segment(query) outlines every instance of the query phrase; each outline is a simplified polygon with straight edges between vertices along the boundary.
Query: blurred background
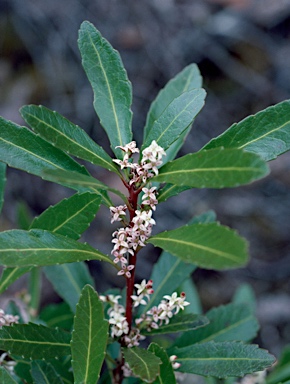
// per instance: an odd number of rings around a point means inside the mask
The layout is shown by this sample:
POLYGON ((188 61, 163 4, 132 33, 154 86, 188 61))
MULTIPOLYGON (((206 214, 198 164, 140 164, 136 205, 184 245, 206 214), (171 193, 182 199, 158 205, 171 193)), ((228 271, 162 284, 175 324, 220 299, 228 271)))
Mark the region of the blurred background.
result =
MULTIPOLYGON (((40 104, 57 111, 83 128, 110 153, 107 138, 99 124, 92 105, 92 90, 83 70, 77 45, 78 28, 83 20, 90 20, 120 53, 133 86, 134 134, 138 144, 142 144, 142 131, 150 103, 169 79, 191 63, 197 63, 202 74, 207 95, 206 104, 196 120, 193 129, 180 154, 184 154, 198 150, 213 137, 221 133, 232 124, 271 105, 290 98, 290 0, 154 0, 140 1, 122 0, 0 0, 0 115, 19 124, 24 124, 18 112, 20 106, 31 103, 40 104)), ((213 209, 217 214, 218 221, 235 229, 250 241, 251 260, 246 268, 222 272, 198 270, 193 275, 205 311, 212 307, 229 302, 238 286, 243 283, 250 283, 257 297, 257 312, 261 326, 258 343, 277 355, 290 340, 290 154, 284 154, 270 164, 272 172, 267 178, 248 186, 235 189, 215 190, 191 190, 171 199, 157 208, 156 216, 159 230, 172 229, 184 224, 195 215, 213 209)), ((25 202, 32 217, 73 192, 13 169, 9 169, 5 203, 0 223, 1 230, 18 227, 19 203, 25 202)), ((110 253, 111 228, 108 210, 102 208, 84 239, 104 252, 110 253)), ((113 278, 115 286, 122 286, 123 281, 91 262, 90 267, 99 291, 109 287, 113 278)), ((158 252, 152 249, 149 254, 143 254, 140 278, 149 277, 153 262, 158 258, 158 252)), ((92 174, 101 180, 114 183, 102 169, 94 169, 92 174)), ((44 301, 57 300, 48 285, 44 293, 44 301)), ((13 291, 23 289, 18 283, 13 291)))

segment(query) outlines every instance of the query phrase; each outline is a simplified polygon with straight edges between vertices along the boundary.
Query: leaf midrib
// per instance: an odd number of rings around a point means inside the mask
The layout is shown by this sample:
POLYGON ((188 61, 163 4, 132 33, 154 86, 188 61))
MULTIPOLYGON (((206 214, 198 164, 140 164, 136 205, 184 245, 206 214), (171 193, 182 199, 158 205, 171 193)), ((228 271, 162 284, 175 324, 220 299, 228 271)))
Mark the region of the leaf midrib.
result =
POLYGON ((153 236, 152 240, 156 239, 157 240, 163 242, 161 241, 168 242, 177 243, 188 246, 192 248, 197 248, 220 256, 226 259, 228 259, 232 261, 236 261, 239 262, 240 260, 240 258, 234 257, 234 255, 218 250, 214 249, 201 245, 195 243, 191 243, 183 240, 183 241, 175 239, 169 238, 158 238, 158 234, 155 238, 153 236))
MULTIPOLYGON (((104 76, 107 87, 108 93, 109 93, 109 97, 111 104, 113 112, 115 122, 118 134, 120 145, 124 145, 123 140, 122 142, 122 137, 116 111, 114 101, 111 90, 110 84, 105 70, 99 53, 92 39, 92 38, 91 34, 88 33, 89 40, 90 40, 93 47, 98 58, 99 64, 104 76)), ((100 39, 102 39, 101 36, 100 39)))
MULTIPOLYGON (((260 171, 260 168, 248 167, 217 167, 215 168, 204 168, 192 169, 188 170, 182 169, 171 171, 166 171, 160 172, 160 177, 164 175, 170 175, 178 173, 178 174, 183 173, 187 173, 208 172, 216 172, 220 171, 224 172, 229 171, 237 171, 242 172, 249 171, 253 172, 254 170, 255 172, 260 171)), ((159 177, 157 175, 156 179, 159 177)))
POLYGON ((65 168, 61 167, 54 163, 42 157, 41 157, 33 152, 30 151, 25 148, 19 146, 12 142, 6 140, 1 137, 0 139, 8 144, 20 149, 21 150, 28 153, 29 154, 51 165, 57 168, 62 170, 66 170, 65 168))
MULTIPOLYGON (((157 144, 165 133, 166 135, 166 133, 175 122, 187 109, 196 99, 198 96, 198 95, 193 98, 195 99, 190 100, 188 104, 179 112, 166 128, 167 129, 162 130, 162 132, 160 136, 156 139, 157 144)), ((156 124, 156 125, 158 124, 158 120, 157 119, 149 132, 150 135, 150 131, 154 129, 154 125, 156 124)), ((160 118, 162 116, 161 114, 160 118)))
POLYGON ((238 147, 239 149, 240 147, 240 149, 245 147, 255 142, 260 140, 276 131, 277 131, 283 128, 288 124, 290 123, 290 120, 280 126, 266 133, 265 134, 258 137, 257 138, 250 141, 238 147))
MULTIPOLYGON (((100 156, 99 156, 94 152, 90 150, 86 147, 82 146, 80 143, 75 141, 68 136, 66 136, 63 132, 58 130, 53 126, 52 125, 47 123, 46 121, 39 118, 33 114, 28 112, 26 112, 27 115, 39 121, 39 123, 40 123, 44 124, 50 128, 54 131, 61 135, 73 144, 79 147, 90 154, 99 159, 101 159, 102 162, 108 164, 109 167, 112 168, 112 164, 111 164, 100 156)), ((77 126, 77 128, 81 129, 81 128, 77 126)), ((55 118, 57 118, 56 115, 55 118)))

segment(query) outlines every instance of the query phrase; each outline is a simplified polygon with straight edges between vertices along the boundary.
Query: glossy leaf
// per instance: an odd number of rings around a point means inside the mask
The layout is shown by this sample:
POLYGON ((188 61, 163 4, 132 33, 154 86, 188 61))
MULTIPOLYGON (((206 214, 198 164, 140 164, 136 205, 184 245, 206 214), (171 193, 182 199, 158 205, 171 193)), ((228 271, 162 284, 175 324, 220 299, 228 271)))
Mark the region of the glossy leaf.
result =
MULTIPOLYGON (((67 236, 73 239, 78 239, 81 235, 88 227, 90 223, 93 219, 100 205, 100 196, 87 192, 81 194, 76 194, 67 199, 63 200, 56 205, 49 208, 33 221, 31 228, 37 228, 46 230, 67 236)), ((57 293, 70 305, 74 312, 77 301, 78 302, 81 291, 84 285, 89 284, 93 285, 93 281, 88 271, 87 266, 83 263, 70 263, 72 264, 52 265, 44 268, 44 273, 53 286, 57 293)))
POLYGON ((290 149, 290 101, 287 100, 265 109, 252 116, 250 116, 239 122, 234 124, 218 137, 211 140, 203 149, 207 149, 219 147, 232 148, 241 148, 247 151, 255 153, 260 156, 266 161, 274 159, 290 149))
POLYGON ((158 176, 154 177, 154 181, 170 183, 180 186, 185 186, 199 188, 217 188, 234 187, 250 183, 265 176, 269 173, 269 169, 266 163, 257 155, 238 149, 234 149, 214 148, 216 149, 207 150, 192 154, 186 155, 178 159, 166 164, 161 168, 158 176))
POLYGON ((148 383, 152 382, 160 372, 160 366, 162 362, 159 357, 147 350, 137 347, 131 348, 122 348, 122 352, 124 356, 126 364, 128 364, 134 375, 140 378, 145 382, 148 383))
POLYGON ((21 108, 20 112, 24 119, 38 135, 58 148, 74 156, 105 168, 114 172, 119 172, 108 154, 87 135, 85 131, 78 126, 74 124, 58 113, 42 106, 30 105, 21 108))
POLYGON ((182 364, 178 371, 205 376, 211 376, 220 378, 235 377, 241 377, 249 373, 263 370, 272 365, 276 359, 265 350, 259 349, 257 345, 249 345, 239 342, 222 342, 218 343, 212 342, 191 345, 183 348, 177 348, 171 352, 178 356, 177 361, 182 364))
POLYGON ((97 194, 88 192, 78 194, 74 194, 73 196, 64 199, 54 206, 51 206, 47 209, 39 216, 33 220, 30 229, 34 228, 48 230, 71 238, 76 240, 80 238, 81 234, 87 229, 94 218, 100 206, 101 199, 97 194))
POLYGON ((58 329, 49 328, 31 323, 27 324, 15 324, 12 326, 3 326, 0 330, 0 349, 6 351, 10 354, 22 355, 24 358, 41 359, 58 358, 70 354, 70 333, 65 332, 58 329))
POLYGON ((55 370, 53 366, 51 364, 41 360, 36 360, 32 362, 32 365, 31 372, 34 382, 34 384, 64 384, 63 380, 61 378, 55 370))
POLYGON ((104 318, 103 308, 102 303, 99 299, 97 294, 91 286, 87 285, 83 290, 77 307, 71 344, 72 354, 72 366, 74 374, 74 384, 95 384, 98 379, 105 355, 108 336, 108 331, 109 323, 104 318))
POLYGON ((132 101, 132 89, 119 54, 110 44, 91 23, 86 21, 82 23, 79 33, 79 38, 78 43, 82 58, 82 63, 88 78, 92 86, 94 94, 94 107, 100 119, 101 124, 106 131, 110 141, 112 149, 120 157, 122 153, 120 149, 115 149, 116 146, 123 146, 132 141, 132 133, 131 129, 132 113, 130 108, 132 101))
POLYGON ((17 384, 17 383, 10 374, 4 367, 0 367, 0 383, 3 384, 17 384))
POLYGON ((203 89, 194 89, 183 93, 169 104, 158 118, 154 122, 146 137, 146 139, 142 147, 143 149, 149 146, 154 139, 165 151, 166 151, 192 123, 195 117, 203 107, 206 93, 203 89))
POLYGON ((162 113, 169 104, 176 98, 185 92, 202 86, 202 78, 200 74, 199 70, 196 64, 191 64, 185 68, 166 84, 164 88, 160 91, 155 99, 151 105, 147 116, 146 123, 144 130, 144 141, 146 137, 154 122, 162 113))
POLYGON ((166 352, 162 347, 155 343, 151 343, 148 348, 148 350, 158 357, 161 361, 162 362, 160 366, 160 373, 154 381, 153 384, 176 384, 176 381, 172 365, 166 352))
POLYGON ((243 304, 228 304, 228 305, 215 308, 207 312, 206 316, 209 320, 209 324, 195 332, 190 332, 180 336, 175 342, 174 345, 178 347, 183 347, 197 343, 203 343, 211 341, 219 342, 224 341, 251 341, 257 334, 259 327, 257 320, 252 312, 251 308, 243 304))
POLYGON ((191 188, 192 187, 184 186, 177 186, 173 184, 165 184, 158 193, 158 203, 164 202, 165 201, 171 197, 175 196, 191 188))
POLYGON ((83 287, 87 284, 95 285, 92 278, 85 263, 69 263, 71 264, 54 265, 48 266, 43 269, 46 277, 50 281, 58 295, 64 299, 69 305, 72 311, 75 312, 76 308, 76 304, 78 303, 81 292, 83 287))
POLYGON ((124 201, 126 199, 122 193, 115 189, 110 187, 91 176, 85 175, 79 175, 78 173, 59 170, 55 171, 45 171, 45 174, 48 175, 51 180, 65 185, 68 184, 72 186, 79 187, 86 189, 88 189, 97 194, 101 197, 104 203, 108 206, 112 206, 113 204, 108 196, 106 191, 110 191, 121 197, 124 201))
POLYGON ((4 200, 4 196, 6 180, 6 164, 1 162, 0 163, 0 213, 1 213, 4 200))
POLYGON ((49 304, 41 311, 39 315, 39 319, 43 322, 49 327, 55 328, 56 326, 68 331, 71 331, 73 323, 73 318, 74 316, 67 303, 62 302, 57 304, 49 304))
POLYGON ((59 264, 87 260, 94 260, 107 261, 114 265, 110 258, 97 250, 86 244, 80 243, 74 240, 48 231, 35 229, 30 231, 18 230, 10 230, 0 233, 0 264, 6 266, 12 267, 17 266, 21 267, 34 266, 42 266, 59 264))
POLYGON ((82 174, 88 174, 84 167, 80 165, 62 151, 56 148, 52 145, 36 135, 25 127, 21 127, 0 117, 0 160, 6 163, 11 167, 17 168, 38 176, 45 178, 43 174, 43 169, 48 169, 52 170, 61 169, 73 171, 82 174))
POLYGON ((150 278, 154 284, 154 292, 151 296, 150 301, 146 306, 142 306, 142 313, 144 313, 152 307, 158 305, 162 299, 164 295, 172 294, 180 285, 185 279, 187 279, 196 268, 195 266, 187 263, 173 256, 167 252, 162 252, 162 253, 158 260, 155 264, 150 278))
POLYGON ((181 314, 177 315, 171 319, 168 324, 164 324, 157 329, 153 329, 149 332, 145 330, 142 330, 142 334, 149 335, 162 334, 166 334, 180 332, 186 332, 185 334, 186 336, 188 331, 195 330, 208 324, 208 320, 206 316, 191 314, 181 314))
POLYGON ((247 242, 234 231, 225 226, 221 226, 217 223, 210 223, 206 224, 195 224, 184 226, 174 230, 163 232, 151 238, 147 241, 182 259, 183 261, 192 263, 204 268, 211 269, 226 269, 245 265, 248 259, 247 246, 247 242))
POLYGON ((1 275, 0 282, 0 293, 2 293, 15 281, 24 274, 30 271, 32 267, 30 266, 31 267, 13 268, 4 268, 1 275))

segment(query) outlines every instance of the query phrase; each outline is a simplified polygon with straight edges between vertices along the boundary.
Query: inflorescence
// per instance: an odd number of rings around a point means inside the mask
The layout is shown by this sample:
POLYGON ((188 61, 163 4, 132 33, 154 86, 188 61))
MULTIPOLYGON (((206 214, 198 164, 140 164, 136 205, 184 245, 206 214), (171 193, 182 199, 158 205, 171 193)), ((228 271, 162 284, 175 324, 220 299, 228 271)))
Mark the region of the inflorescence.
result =
POLYGON ((114 207, 110 207, 111 215, 111 223, 118 221, 123 222, 124 226, 113 232, 113 238, 112 243, 115 244, 111 253, 114 257, 114 263, 121 263, 121 268, 117 275, 123 275, 127 278, 131 278, 131 272, 134 267, 134 265, 128 263, 129 255, 135 256, 137 251, 144 246, 146 241, 151 235, 153 225, 155 225, 155 221, 152 217, 152 213, 156 208, 158 201, 156 196, 157 194, 156 187, 146 188, 145 186, 149 179, 158 174, 158 168, 162 163, 162 157, 166 155, 165 150, 154 141, 152 141, 151 145, 142 151, 142 157, 140 163, 134 163, 132 157, 134 153, 139 153, 139 149, 135 146, 137 142, 133 141, 126 145, 117 147, 124 152, 123 160, 116 159, 112 160, 119 165, 122 170, 129 168, 130 170, 128 177, 128 186, 134 188, 135 193, 139 191, 143 193, 139 209, 135 210, 133 219, 128 224, 126 217, 127 205, 122 205, 114 207))

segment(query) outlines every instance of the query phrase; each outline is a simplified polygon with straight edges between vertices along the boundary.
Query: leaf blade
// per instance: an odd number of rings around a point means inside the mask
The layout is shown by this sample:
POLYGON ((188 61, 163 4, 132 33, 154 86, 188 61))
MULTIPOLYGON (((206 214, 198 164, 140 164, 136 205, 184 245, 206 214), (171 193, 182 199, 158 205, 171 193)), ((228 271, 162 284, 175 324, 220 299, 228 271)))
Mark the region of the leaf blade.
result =
POLYGON ((234 124, 218 137, 213 139, 201 149, 203 150, 222 146, 228 148, 241 148, 247 151, 260 155, 266 162, 274 159, 285 152, 290 149, 290 141, 289 137, 290 129, 290 101, 287 100, 265 109, 254 115, 248 117, 238 123, 234 124))
POLYGON ((148 112, 146 120, 146 124, 144 128, 144 142, 146 137, 154 122, 162 113, 169 104, 182 93, 191 90, 195 88, 201 88, 202 84, 202 79, 198 68, 196 64, 191 64, 186 67, 165 85, 165 87, 160 91, 155 99, 152 103, 148 112))
POLYGON ((31 323, 27 324, 13 324, 13 326, 5 326, 0 329, 0 348, 10 354, 22 355, 26 358, 39 359, 46 359, 65 356, 70 354, 70 334, 60 330, 61 329, 53 329, 31 323))
POLYGON ((102 304, 93 288, 88 285, 83 288, 81 297, 78 304, 74 323, 74 327, 71 345, 72 351, 72 365, 74 373, 75 384, 95 384, 98 379, 105 355, 106 346, 107 344, 109 323, 104 318, 103 309, 102 304))
POLYGON ((19 230, 9 230, 0 233, 0 264, 6 266, 12 267, 43 266, 80 261, 89 260, 109 261, 113 266, 114 264, 109 257, 90 246, 51 232, 43 230, 33 230, 29 231, 19 230))
POLYGON ((81 292, 83 288, 86 284, 94 285, 94 283, 87 266, 84 262, 78 262, 68 264, 45 266, 43 269, 46 277, 50 281, 58 295, 63 298, 64 301, 68 303, 73 313, 75 312, 76 308, 76 304, 78 303, 81 292))
POLYGON ((54 368, 51 364, 44 361, 38 360, 36 360, 32 362, 31 369, 31 373, 35 384, 64 384, 63 381, 54 368))
POLYGON ((29 229, 41 229, 51 231, 71 238, 76 240, 80 238, 81 234, 89 227, 89 225, 94 218, 100 206, 101 199, 97 194, 89 192, 82 193, 77 193, 68 198, 62 200, 57 204, 48 208, 39 216, 34 219, 29 229))
POLYGON ((181 332, 186 332, 193 330, 195 330, 208 324, 208 320, 205 316, 201 315, 189 314, 182 314, 171 319, 168 324, 164 324, 158 328, 150 331, 142 330, 142 334, 147 335, 165 334, 181 332))
POLYGON ((269 169, 266 163, 257 155, 237 149, 231 149, 215 148, 184 156, 165 165, 159 170, 159 175, 154 177, 154 181, 170 183, 180 186, 185 186, 197 188, 217 188, 234 187, 246 184, 263 177, 269 173, 269 169))
POLYGON ((247 342, 254 338, 257 334, 259 327, 257 320, 252 312, 251 308, 243 304, 234 304, 232 303, 227 305, 214 308, 206 313, 206 316, 209 320, 209 324, 204 327, 197 332, 191 332, 181 336, 175 341, 174 345, 177 347, 183 347, 197 343, 203 343, 211 341, 219 342, 226 341, 243 341, 247 342))
POLYGON ((49 169, 53 170, 60 169, 74 171, 81 174, 87 174, 87 170, 62 151, 54 147, 49 143, 45 141, 26 128, 17 125, 0 117, 0 124, 1 128, 0 133, 0 160, 12 167, 20 169, 32 174, 45 178, 43 174, 43 169, 49 169))
POLYGON ((245 264, 248 260, 247 245, 246 241, 242 238, 234 231, 217 223, 208 223, 206 224, 192 224, 173 230, 163 232, 150 238, 148 241, 154 245, 158 246, 187 262, 192 263, 204 268, 213 269, 221 269, 237 267, 245 264))
POLYGON ((20 111, 23 118, 40 137, 49 142, 58 148, 72 155, 100 166, 114 172, 118 173, 117 169, 109 155, 87 135, 85 131, 78 126, 74 124, 58 113, 42 106, 30 105, 22 107, 20 111))
POLYGON ((128 364, 134 375, 140 378, 146 382, 152 382, 156 377, 159 373, 161 361, 158 357, 149 351, 138 347, 134 347, 130 348, 122 348, 122 352, 124 356, 125 360, 128 364))
POLYGON ((212 376, 220 378, 235 377, 240 377, 246 374, 262 370, 274 364, 275 358, 266 351, 262 349, 259 349, 257 345, 249 345, 239 342, 222 342, 218 343, 212 342, 201 344, 196 344, 183 348, 177 348, 172 352, 178 356, 177 361, 182 364, 178 371, 192 373, 204 376, 212 376))
POLYGON ((103 38, 98 30, 90 23, 86 21, 82 23, 79 33, 79 38, 78 43, 82 58, 82 63, 88 78, 92 86, 94 94, 94 107, 100 119, 100 121, 110 140, 112 149, 117 156, 121 156, 121 150, 114 148, 119 145, 123 146, 132 140, 131 122, 132 118, 132 113, 130 108, 132 101, 132 89, 118 51, 114 50, 107 40, 103 38))
POLYGON ((206 93, 203 89, 194 89, 183 93, 171 102, 153 124, 146 137, 146 139, 142 147, 143 149, 149 146, 154 139, 166 152, 171 146, 183 133, 192 123, 195 117, 203 107, 206 93))
POLYGON ((155 343, 151 343, 148 348, 148 352, 149 351, 153 353, 158 357, 161 359, 160 373, 156 379, 153 383, 154 384, 176 384, 176 381, 172 366, 172 365, 165 350, 157 344, 155 343))

